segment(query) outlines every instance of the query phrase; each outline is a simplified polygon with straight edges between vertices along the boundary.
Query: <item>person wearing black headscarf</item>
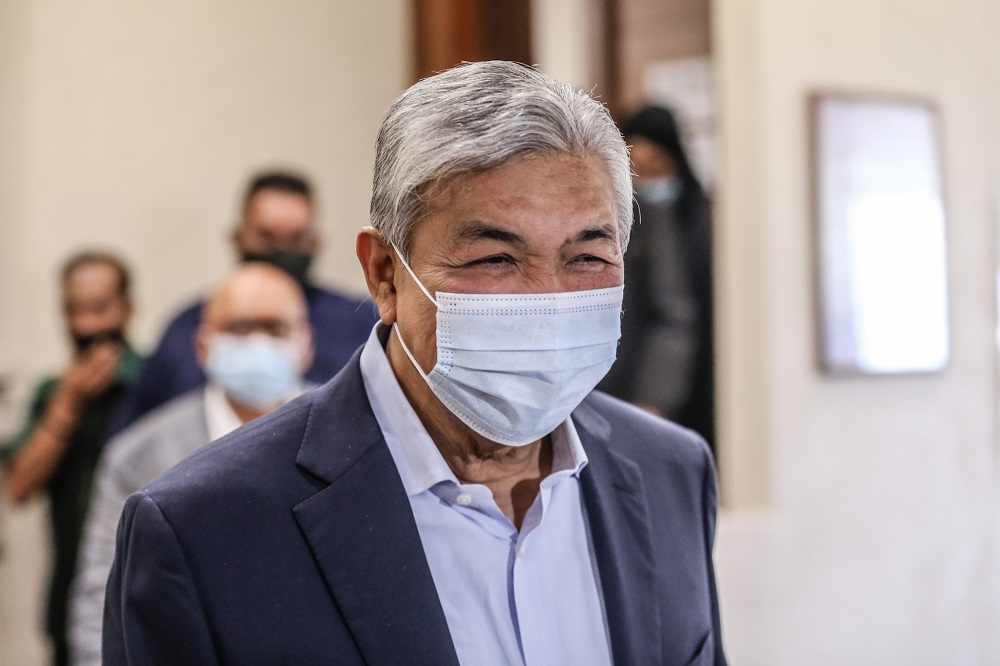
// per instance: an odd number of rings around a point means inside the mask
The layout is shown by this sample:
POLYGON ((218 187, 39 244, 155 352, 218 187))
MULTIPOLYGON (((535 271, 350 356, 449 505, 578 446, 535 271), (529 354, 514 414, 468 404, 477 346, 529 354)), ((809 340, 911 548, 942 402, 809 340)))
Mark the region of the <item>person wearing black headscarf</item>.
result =
POLYGON ((673 113, 664 108, 651 106, 641 109, 622 125, 622 132, 631 148, 634 176, 636 222, 625 260, 625 292, 621 342, 616 363, 598 388, 699 432, 714 447, 714 397, 712 335, 711 236, 710 204, 702 187, 695 176, 683 148, 673 113))

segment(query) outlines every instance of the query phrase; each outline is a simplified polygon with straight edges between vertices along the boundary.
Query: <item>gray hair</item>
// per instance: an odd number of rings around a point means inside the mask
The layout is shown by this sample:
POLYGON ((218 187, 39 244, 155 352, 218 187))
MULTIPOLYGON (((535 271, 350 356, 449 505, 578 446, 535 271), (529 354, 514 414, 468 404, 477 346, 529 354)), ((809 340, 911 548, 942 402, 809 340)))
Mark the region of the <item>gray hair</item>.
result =
POLYGON ((616 200, 618 237, 623 253, 628 243, 632 221, 632 191, 629 155, 621 134, 605 107, 590 96, 525 65, 506 61, 490 61, 464 64, 424 79, 407 89, 391 105, 383 118, 377 141, 370 215, 373 226, 408 256, 412 231, 425 214, 425 196, 432 187, 455 177, 494 169, 519 156, 556 154, 593 155, 602 160, 612 180, 616 200))

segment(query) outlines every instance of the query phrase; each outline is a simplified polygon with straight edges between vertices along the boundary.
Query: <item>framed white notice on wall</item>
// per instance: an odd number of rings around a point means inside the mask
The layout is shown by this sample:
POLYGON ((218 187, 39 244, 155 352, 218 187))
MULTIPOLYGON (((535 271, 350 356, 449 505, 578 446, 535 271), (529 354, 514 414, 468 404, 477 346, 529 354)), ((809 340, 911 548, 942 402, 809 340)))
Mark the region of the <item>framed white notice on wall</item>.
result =
POLYGON ((949 334, 946 250, 946 223, 937 114, 931 104, 919 101, 818 93, 811 100, 819 310, 820 367, 832 374, 881 374, 940 371, 946 367, 949 355, 949 334))

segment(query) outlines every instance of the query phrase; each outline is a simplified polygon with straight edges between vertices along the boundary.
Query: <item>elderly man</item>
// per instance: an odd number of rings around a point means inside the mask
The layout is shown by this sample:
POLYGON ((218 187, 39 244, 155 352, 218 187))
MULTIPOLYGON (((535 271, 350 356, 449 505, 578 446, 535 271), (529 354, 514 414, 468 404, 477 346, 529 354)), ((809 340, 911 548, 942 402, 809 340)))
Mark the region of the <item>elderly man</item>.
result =
POLYGON ((361 229, 356 249, 381 318, 363 349, 333 381, 205 449, 128 500, 118 532, 118 551, 108 586, 104 646, 107 663, 488 664, 724 664, 711 554, 717 498, 711 454, 696 435, 592 390, 613 362, 619 333, 623 255, 632 219, 628 151, 607 112, 593 99, 522 65, 492 61, 458 67, 417 83, 395 101, 384 118, 376 149, 371 228, 361 229))
MULTIPOLYGON (((243 198, 241 217, 234 227, 231 237, 233 248, 241 261, 265 261, 283 269, 301 285, 306 298, 310 320, 316 335, 316 350, 306 378, 318 383, 328 381, 348 360, 365 339, 375 319, 370 305, 317 286, 309 280, 309 268, 321 243, 315 228, 315 205, 310 184, 300 176, 279 170, 258 173, 250 180, 243 198)), ((134 389, 127 395, 109 427, 109 434, 116 434, 143 414, 168 400, 205 383, 205 372, 196 359, 191 341, 201 320, 203 301, 198 301, 183 310, 171 321, 146 365, 134 389)))
POLYGON ((121 259, 108 253, 87 251, 70 258, 63 267, 61 279, 64 322, 73 353, 60 374, 43 381, 37 388, 24 429, 0 453, 10 458, 4 491, 10 500, 19 504, 43 490, 48 494, 54 552, 46 613, 46 627, 53 644, 53 664, 67 664, 66 620, 69 589, 77 564, 77 554, 97 462, 105 443, 104 432, 110 415, 137 375, 142 361, 126 341, 126 330, 132 314, 129 271, 121 259))
POLYGON ((116 526, 127 497, 206 443, 224 436, 246 422, 264 415, 303 392, 302 376, 312 360, 312 337, 305 300, 297 283, 283 271, 264 263, 247 263, 226 278, 206 303, 195 342, 198 360, 209 378, 208 384, 177 397, 148 414, 108 443, 100 465, 71 600, 69 636, 74 664, 100 664, 105 585, 114 558, 116 526))

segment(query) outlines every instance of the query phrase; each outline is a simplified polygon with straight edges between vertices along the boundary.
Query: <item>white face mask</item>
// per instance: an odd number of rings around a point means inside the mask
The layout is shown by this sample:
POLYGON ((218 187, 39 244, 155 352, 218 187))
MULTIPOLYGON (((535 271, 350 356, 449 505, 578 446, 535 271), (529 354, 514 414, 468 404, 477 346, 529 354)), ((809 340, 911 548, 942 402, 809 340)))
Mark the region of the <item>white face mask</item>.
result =
POLYGON ((615 359, 620 330, 623 287, 548 294, 458 294, 438 292, 433 298, 397 250, 397 254, 422 291, 437 306, 437 363, 429 374, 425 374, 406 345, 397 325, 393 327, 408 358, 441 402, 471 429, 492 441, 511 446, 524 446, 549 434, 564 421, 609 370, 615 359))
POLYGON ((217 384, 221 385, 228 396, 239 403, 253 408, 262 409, 275 406, 290 398, 302 384, 298 368, 302 353, 294 342, 258 333, 243 336, 216 332, 210 343, 205 370, 208 377, 217 384))

